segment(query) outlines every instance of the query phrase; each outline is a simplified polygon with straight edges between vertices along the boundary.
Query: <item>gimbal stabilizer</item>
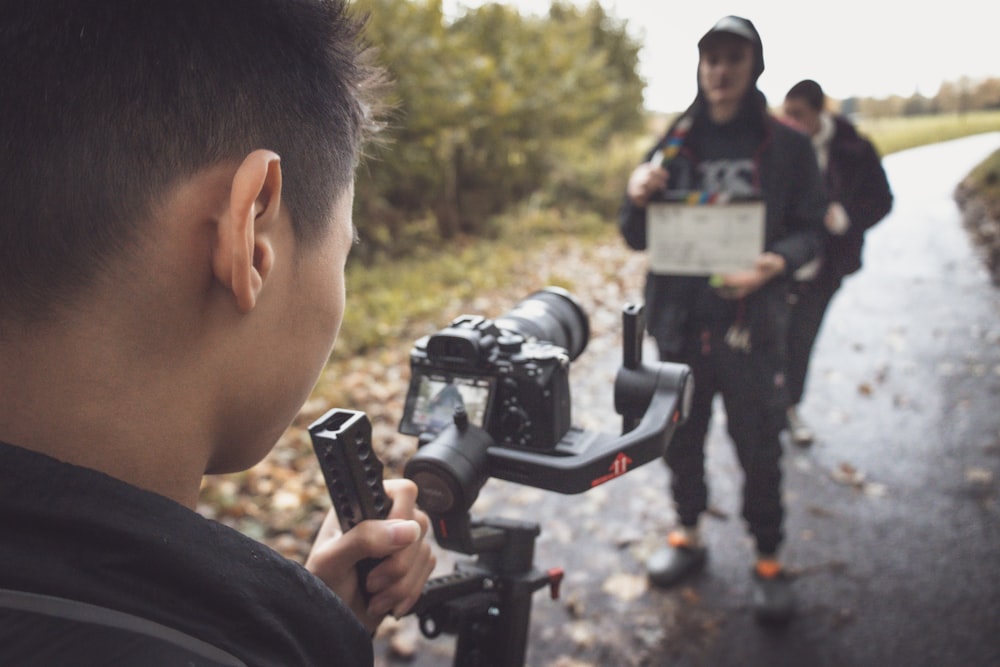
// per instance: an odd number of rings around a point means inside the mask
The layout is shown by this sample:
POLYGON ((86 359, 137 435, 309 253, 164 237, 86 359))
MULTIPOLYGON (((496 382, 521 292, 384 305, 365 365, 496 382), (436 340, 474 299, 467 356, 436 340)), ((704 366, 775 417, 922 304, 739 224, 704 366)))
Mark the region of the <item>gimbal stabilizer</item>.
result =
POLYGON ((475 562, 458 564, 454 573, 430 580, 414 610, 424 634, 430 638, 445 633, 458 635, 453 665, 465 667, 518 667, 524 663, 528 634, 532 593, 548 585, 557 597, 561 570, 539 571, 533 566, 535 541, 541 530, 537 524, 503 519, 471 520, 469 511, 489 477, 566 494, 581 493, 662 456, 677 424, 686 418, 693 382, 687 365, 642 362, 643 325, 642 306, 628 305, 623 309, 623 361, 614 384, 614 406, 623 419, 622 436, 571 428, 555 447, 541 452, 497 446, 485 430, 470 423, 462 410, 456 412, 454 422, 424 444, 407 464, 404 474, 418 485, 420 506, 430 517, 438 545, 444 549, 477 556, 475 562))

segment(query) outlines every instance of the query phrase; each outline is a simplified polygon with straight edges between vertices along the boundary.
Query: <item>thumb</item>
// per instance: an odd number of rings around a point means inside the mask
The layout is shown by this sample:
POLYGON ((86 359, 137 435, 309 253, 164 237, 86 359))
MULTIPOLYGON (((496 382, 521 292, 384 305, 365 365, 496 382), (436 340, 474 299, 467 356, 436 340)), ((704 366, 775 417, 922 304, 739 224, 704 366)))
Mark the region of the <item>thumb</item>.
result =
POLYGON ((367 558, 379 558, 388 556, 418 541, 421 537, 421 528, 418 522, 414 520, 391 520, 367 521, 362 522, 343 537, 354 538, 347 549, 358 561, 367 558))

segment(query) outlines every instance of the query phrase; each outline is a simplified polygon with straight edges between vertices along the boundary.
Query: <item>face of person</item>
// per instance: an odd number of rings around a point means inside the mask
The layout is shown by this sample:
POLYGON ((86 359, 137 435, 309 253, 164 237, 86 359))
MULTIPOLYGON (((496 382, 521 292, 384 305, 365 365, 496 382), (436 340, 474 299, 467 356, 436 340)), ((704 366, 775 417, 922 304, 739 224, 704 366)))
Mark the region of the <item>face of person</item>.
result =
POLYGON ((255 359, 244 364, 235 391, 242 395, 234 397, 232 414, 226 417, 225 445, 218 448, 206 472, 227 472, 244 469, 257 463, 274 445, 305 403, 328 360, 341 325, 345 308, 345 264, 355 239, 352 218, 353 188, 349 188, 336 202, 326 235, 305 245, 295 240, 289 224, 282 240, 275 240, 276 256, 269 283, 265 284, 252 317, 254 329, 249 337, 255 359))
POLYGON ((289 288, 291 297, 288 302, 291 310, 286 326, 290 346, 299 348, 302 359, 300 389, 303 402, 314 385, 332 350, 342 322, 346 303, 345 274, 346 262, 355 238, 352 216, 353 187, 340 196, 333 208, 329 231, 319 240, 304 246, 298 244, 294 279, 289 288))
POLYGON ((795 121, 803 130, 812 136, 816 135, 819 131, 820 127, 820 112, 811 107, 804 99, 795 97, 789 97, 784 100, 783 108, 785 115, 795 121))
POLYGON ((751 85, 754 64, 753 59, 753 47, 750 42, 737 36, 719 35, 703 45, 700 54, 698 73, 699 85, 710 107, 717 108, 738 108, 751 85))

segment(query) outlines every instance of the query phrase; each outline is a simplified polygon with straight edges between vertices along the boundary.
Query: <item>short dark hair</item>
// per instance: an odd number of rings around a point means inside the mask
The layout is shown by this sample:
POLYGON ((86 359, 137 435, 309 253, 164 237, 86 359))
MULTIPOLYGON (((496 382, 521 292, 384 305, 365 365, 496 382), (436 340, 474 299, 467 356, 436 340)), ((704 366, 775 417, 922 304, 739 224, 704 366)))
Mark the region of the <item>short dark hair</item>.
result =
POLYGON ((815 111, 822 111, 825 105, 825 94, 822 88, 816 81, 810 79, 806 79, 797 83, 791 87, 785 97, 804 100, 807 105, 815 111))
POLYGON ((372 126, 380 72, 371 62, 362 39, 363 19, 350 14, 345 0, 0 0, 0 59, 4 75, 0 93, 0 316, 40 316, 54 303, 72 298, 78 286, 94 281, 100 269, 142 235, 142 224, 178 181, 212 165, 239 160, 256 148, 272 149, 282 157, 283 195, 298 240, 309 241, 325 233, 334 202, 351 183, 363 143, 372 126))

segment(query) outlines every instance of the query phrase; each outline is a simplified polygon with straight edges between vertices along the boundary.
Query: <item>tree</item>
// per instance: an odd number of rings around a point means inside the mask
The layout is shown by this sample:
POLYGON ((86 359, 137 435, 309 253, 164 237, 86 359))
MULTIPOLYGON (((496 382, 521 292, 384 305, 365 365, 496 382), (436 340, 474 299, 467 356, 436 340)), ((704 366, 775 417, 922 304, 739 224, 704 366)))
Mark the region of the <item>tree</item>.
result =
POLYGON ((1000 109, 1000 78, 987 78, 979 83, 975 88, 972 102, 976 109, 1000 109))
POLYGON ((598 155, 615 134, 636 132, 642 128, 642 82, 637 73, 639 46, 626 32, 624 24, 609 17, 597 2, 584 9, 556 2, 547 16, 528 16, 502 4, 486 4, 449 23, 444 20, 440 0, 357 0, 356 7, 370 16, 368 36, 395 82, 396 109, 384 145, 376 148, 359 175, 356 200, 360 234, 370 248, 410 247, 416 239, 449 238, 459 233, 482 233, 490 216, 546 187, 558 172, 561 161, 584 150, 598 155))
POLYGON ((918 115, 925 115, 931 111, 931 100, 918 93, 914 93, 905 103, 903 107, 903 115, 911 116, 918 115))

